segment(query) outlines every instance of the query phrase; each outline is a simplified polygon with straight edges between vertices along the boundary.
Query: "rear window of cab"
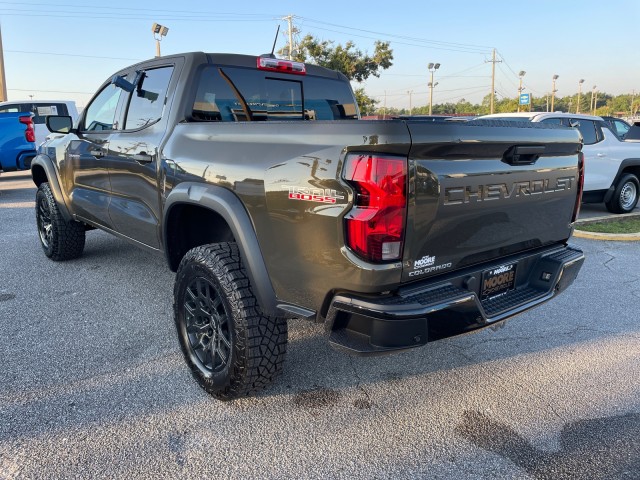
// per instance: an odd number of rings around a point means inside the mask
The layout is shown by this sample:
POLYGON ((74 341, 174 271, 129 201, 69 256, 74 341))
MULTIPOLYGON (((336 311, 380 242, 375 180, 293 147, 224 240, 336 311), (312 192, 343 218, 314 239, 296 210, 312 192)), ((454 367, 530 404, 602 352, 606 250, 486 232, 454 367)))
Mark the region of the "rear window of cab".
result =
POLYGON ((198 79, 196 95, 193 104, 191 115, 191 121, 224 121, 228 122, 249 121, 284 121, 325 120, 357 119, 358 111, 349 84, 339 80, 308 75, 289 75, 252 69, 243 67, 223 67, 210 65, 202 70, 198 79))

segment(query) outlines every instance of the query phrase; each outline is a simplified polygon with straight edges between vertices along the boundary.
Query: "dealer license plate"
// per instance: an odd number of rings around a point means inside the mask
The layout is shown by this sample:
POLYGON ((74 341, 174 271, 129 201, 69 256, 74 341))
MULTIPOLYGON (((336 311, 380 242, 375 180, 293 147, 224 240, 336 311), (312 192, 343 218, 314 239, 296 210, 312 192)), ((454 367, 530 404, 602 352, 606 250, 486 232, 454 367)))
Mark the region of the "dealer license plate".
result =
POLYGON ((489 270, 484 271, 482 276, 481 291, 481 299, 489 298, 507 292, 515 287, 516 271, 517 263, 511 263, 495 267, 489 270))

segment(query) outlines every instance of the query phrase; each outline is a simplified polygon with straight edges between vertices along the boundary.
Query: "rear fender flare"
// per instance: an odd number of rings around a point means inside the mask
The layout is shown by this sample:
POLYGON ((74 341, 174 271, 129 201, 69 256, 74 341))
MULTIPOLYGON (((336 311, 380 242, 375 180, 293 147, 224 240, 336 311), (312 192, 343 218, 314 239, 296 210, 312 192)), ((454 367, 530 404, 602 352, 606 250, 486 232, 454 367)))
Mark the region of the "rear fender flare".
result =
POLYGON ((257 298, 263 313, 272 316, 283 315, 277 308, 278 302, 261 251, 253 224, 246 209, 240 199, 231 191, 222 187, 191 182, 184 182, 175 187, 167 197, 164 210, 163 234, 163 243, 168 262, 169 258, 167 223, 171 210, 174 206, 188 204, 208 208, 221 216, 226 222, 232 232, 241 254, 253 291, 257 298))

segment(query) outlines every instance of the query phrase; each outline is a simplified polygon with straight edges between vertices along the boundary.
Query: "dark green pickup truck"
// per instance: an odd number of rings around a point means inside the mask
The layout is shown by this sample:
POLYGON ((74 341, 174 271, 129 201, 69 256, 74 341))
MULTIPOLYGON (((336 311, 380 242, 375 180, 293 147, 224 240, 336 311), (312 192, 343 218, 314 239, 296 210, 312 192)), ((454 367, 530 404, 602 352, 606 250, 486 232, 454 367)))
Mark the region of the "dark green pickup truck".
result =
POLYGON ((348 80, 338 72, 267 56, 191 53, 153 59, 122 70, 105 82, 73 126, 69 117, 47 117, 48 129, 65 135, 46 142, 33 162, 32 176, 38 187, 36 206, 38 230, 44 253, 53 260, 70 260, 82 254, 87 229, 99 228, 149 250, 164 254, 171 269, 176 271, 174 306, 178 337, 187 363, 202 386, 217 398, 228 399, 253 393, 269 383, 281 369, 286 350, 288 317, 324 322, 331 345, 354 354, 379 354, 417 347, 431 341, 493 325, 554 297, 573 282, 585 258, 580 250, 567 244, 579 209, 583 177, 581 139, 575 130, 533 124, 526 128, 500 123, 422 122, 418 120, 362 121, 348 80))

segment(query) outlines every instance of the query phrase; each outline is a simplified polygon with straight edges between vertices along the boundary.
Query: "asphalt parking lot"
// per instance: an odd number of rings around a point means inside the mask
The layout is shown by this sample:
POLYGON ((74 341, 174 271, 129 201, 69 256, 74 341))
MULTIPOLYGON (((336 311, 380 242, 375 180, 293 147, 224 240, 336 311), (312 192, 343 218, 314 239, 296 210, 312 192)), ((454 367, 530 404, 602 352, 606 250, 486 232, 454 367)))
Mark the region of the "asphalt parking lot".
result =
POLYGON ((588 257, 575 284, 556 300, 512 320, 503 329, 436 342, 410 352, 387 357, 359 358, 336 352, 325 341, 321 326, 291 320, 288 356, 282 377, 257 397, 222 403, 207 396, 191 377, 181 357, 171 314, 173 276, 162 259, 99 231, 88 232, 84 257, 67 263, 52 263, 42 253, 35 228, 33 187, 27 173, 0 174, 0 479, 39 478, 165 478, 169 479, 246 478, 640 479, 640 242, 614 242, 574 239, 588 257))

